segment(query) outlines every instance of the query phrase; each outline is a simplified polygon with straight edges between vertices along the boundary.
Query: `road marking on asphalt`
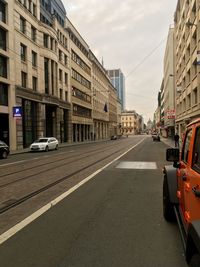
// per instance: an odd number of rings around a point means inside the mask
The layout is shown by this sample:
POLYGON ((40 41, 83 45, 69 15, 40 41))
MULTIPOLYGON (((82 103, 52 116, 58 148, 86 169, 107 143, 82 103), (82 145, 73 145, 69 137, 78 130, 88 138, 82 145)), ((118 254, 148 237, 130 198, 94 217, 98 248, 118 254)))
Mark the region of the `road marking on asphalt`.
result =
POLYGON ((2 167, 12 165, 18 163, 20 163, 28 161, 29 160, 22 160, 20 161, 14 162, 5 164, 1 164, 0 167, 2 167))
POLYGON ((145 138, 130 148, 125 152, 116 158, 112 161, 101 168, 92 174, 87 177, 76 185, 71 188, 67 191, 41 208, 11 228, 2 234, 0 236, 0 244, 4 243, 7 240, 19 231, 25 227, 36 219, 47 211, 65 198, 91 179, 95 177, 95 176, 106 168, 113 163, 118 160, 145 140, 145 138))
POLYGON ((121 169, 144 169, 142 170, 149 169, 157 169, 157 167, 156 162, 142 162, 132 161, 134 162, 127 161, 123 161, 119 163, 116 167, 116 168, 121 169))

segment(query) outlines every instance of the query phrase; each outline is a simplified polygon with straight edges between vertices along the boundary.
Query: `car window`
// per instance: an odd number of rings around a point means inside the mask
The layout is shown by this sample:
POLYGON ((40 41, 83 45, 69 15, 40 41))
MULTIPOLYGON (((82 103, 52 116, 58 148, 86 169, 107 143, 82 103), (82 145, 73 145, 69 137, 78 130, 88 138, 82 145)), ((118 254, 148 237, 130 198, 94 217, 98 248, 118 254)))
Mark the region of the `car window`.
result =
POLYGON ((200 127, 198 128, 197 128, 195 136, 195 139, 193 153, 192 164, 192 168, 198 172, 200 172, 200 127))
POLYGON ((191 138, 192 132, 192 130, 189 130, 186 134, 185 141, 183 146, 182 155, 182 159, 186 164, 188 161, 189 150, 191 138))
POLYGON ((49 140, 46 138, 42 138, 37 141, 39 142, 47 142, 49 140))

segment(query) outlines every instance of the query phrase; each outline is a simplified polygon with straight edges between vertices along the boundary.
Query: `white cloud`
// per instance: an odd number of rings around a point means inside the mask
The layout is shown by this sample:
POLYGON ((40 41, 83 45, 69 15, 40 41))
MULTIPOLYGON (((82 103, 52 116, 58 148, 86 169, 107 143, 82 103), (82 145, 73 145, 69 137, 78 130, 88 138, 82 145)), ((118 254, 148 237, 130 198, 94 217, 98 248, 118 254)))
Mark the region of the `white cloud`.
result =
POLYGON ((100 0, 102 1, 92 0, 88 1, 84 0, 63 0, 69 18, 81 34, 101 63, 103 56, 105 68, 121 68, 125 76, 131 73, 126 80, 126 101, 128 109, 135 109, 138 113, 143 114, 145 121, 152 117, 157 105, 157 94, 160 88, 163 72, 163 57, 166 41, 159 46, 151 56, 147 55, 167 36, 169 25, 173 23, 173 17, 177 1, 171 0, 126 0, 122 1, 116 0, 100 0), (142 60, 146 57, 146 60, 142 60))

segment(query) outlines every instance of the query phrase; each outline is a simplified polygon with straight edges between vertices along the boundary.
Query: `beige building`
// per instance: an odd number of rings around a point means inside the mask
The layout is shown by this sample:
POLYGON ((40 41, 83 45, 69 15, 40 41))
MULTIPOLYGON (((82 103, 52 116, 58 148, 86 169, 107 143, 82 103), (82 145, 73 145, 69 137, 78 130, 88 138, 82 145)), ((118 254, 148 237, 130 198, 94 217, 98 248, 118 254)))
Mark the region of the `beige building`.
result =
POLYGON ((169 29, 167 41, 165 50, 164 59, 164 70, 163 91, 163 98, 164 102, 163 106, 164 110, 164 127, 166 132, 166 136, 171 137, 173 137, 175 132, 175 101, 174 70, 174 28, 171 26, 169 29))
POLYGON ((89 51, 89 47, 75 28, 70 21, 66 19, 67 32, 69 33, 70 43, 70 48, 69 46, 71 56, 70 67, 71 73, 70 77, 70 81, 72 93, 71 101, 72 107, 72 124, 73 142, 81 142, 93 139, 93 130, 92 107, 92 84, 91 69, 92 65, 90 60, 89 51))
POLYGON ((110 81, 107 76, 106 72, 104 68, 99 62, 91 50, 90 52, 90 59, 92 63, 92 96, 93 124, 94 128, 93 129, 93 137, 95 140, 99 140, 109 138, 109 87, 110 81))
POLYGON ((109 107, 108 105, 109 111, 109 136, 117 135, 119 124, 118 126, 117 109, 117 91, 111 83, 110 82, 108 86, 109 94, 109 107))
POLYGON ((189 0, 179 0, 177 4, 175 15, 175 30, 174 34, 175 44, 175 73, 176 95, 176 128, 180 136, 183 132, 188 122, 194 119, 200 115, 200 76, 198 64, 200 63, 197 57, 199 53, 200 49, 199 44, 200 40, 199 27, 200 29, 199 14, 200 2, 195 0, 187 1, 189 0))
POLYGON ((124 111, 123 113, 122 111, 121 120, 122 130, 122 134, 127 135, 133 135, 137 133, 138 126, 138 122, 137 115, 135 111, 124 111))
POLYGON ((95 139, 95 135, 100 139, 108 139, 110 128, 117 128, 117 101, 116 92, 112 87, 101 65, 97 60, 93 61, 90 58, 89 47, 72 24, 67 18, 65 8, 60 0, 43 1, 35 0, 0 0, 1 10, 0 15, 0 29, 1 33, 0 52, 1 67, 0 72, 0 139, 9 144, 12 150, 28 147, 32 141, 42 136, 55 136, 61 142, 82 142, 95 139), (94 96, 93 88, 97 92, 98 96, 94 96), (106 106, 107 112, 100 109, 106 106))

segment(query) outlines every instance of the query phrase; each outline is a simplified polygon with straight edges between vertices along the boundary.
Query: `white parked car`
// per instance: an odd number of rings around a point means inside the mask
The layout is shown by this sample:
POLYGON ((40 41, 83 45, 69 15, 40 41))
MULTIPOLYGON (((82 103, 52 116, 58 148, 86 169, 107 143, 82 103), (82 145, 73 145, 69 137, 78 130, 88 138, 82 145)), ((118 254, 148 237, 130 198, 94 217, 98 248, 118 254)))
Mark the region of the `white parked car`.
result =
POLYGON ((57 150, 58 148, 58 140, 56 138, 52 137, 43 137, 41 138, 40 138, 32 143, 30 146, 31 151, 44 151, 55 150, 53 149, 57 150))

